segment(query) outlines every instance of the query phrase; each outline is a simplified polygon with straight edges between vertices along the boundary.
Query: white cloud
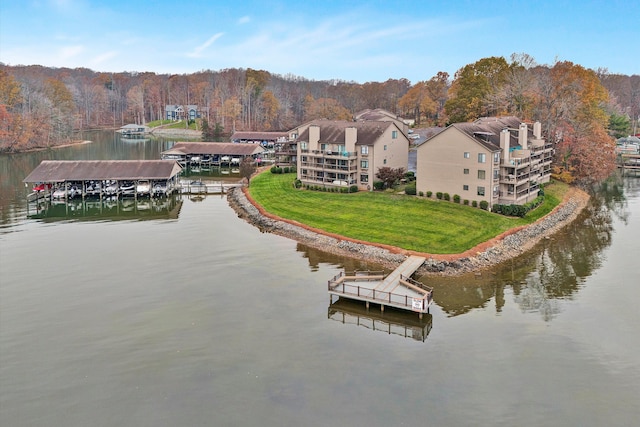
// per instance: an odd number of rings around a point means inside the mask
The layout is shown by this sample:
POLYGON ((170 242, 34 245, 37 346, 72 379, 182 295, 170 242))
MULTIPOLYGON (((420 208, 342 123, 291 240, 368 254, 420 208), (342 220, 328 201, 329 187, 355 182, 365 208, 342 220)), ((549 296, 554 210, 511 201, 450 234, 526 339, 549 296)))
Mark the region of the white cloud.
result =
POLYGON ((224 34, 225 33, 217 33, 211 37, 204 43, 201 45, 194 48, 191 52, 187 54, 188 57, 197 58, 198 58, 202 56, 202 52, 224 34))
POLYGON ((72 46, 69 46, 61 47, 59 51, 59 56, 63 59, 69 59, 77 56, 82 53, 85 49, 84 46, 80 45, 76 45, 72 46))
POLYGON ((109 51, 101 54, 93 58, 92 63, 96 65, 103 63, 112 59, 116 57, 119 53, 116 51, 109 51))
POLYGON ((248 16, 243 16, 238 20, 238 24, 246 24, 250 22, 251 20, 252 19, 248 16))

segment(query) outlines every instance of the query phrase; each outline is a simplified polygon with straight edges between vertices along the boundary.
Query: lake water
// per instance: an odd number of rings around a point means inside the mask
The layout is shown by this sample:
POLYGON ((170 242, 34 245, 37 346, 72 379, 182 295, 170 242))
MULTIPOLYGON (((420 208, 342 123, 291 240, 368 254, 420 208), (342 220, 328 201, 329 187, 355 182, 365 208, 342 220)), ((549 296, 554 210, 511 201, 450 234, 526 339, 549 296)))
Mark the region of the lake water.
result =
POLYGON ((222 196, 174 199, 168 205, 96 210, 81 206, 28 215, 23 178, 43 159, 154 159, 174 142, 165 139, 126 143, 112 133, 89 135, 95 143, 49 151, 0 157, 0 424, 4 426, 388 426, 417 425, 484 426, 631 426, 640 423, 640 323, 638 265, 640 254, 640 179, 629 177, 609 183, 577 221, 521 257, 481 275, 458 278, 420 277, 435 289, 431 314, 420 321, 415 314, 363 309, 359 304, 330 303, 326 281, 344 268, 379 268, 373 264, 335 257, 275 235, 262 233, 236 216, 222 196))

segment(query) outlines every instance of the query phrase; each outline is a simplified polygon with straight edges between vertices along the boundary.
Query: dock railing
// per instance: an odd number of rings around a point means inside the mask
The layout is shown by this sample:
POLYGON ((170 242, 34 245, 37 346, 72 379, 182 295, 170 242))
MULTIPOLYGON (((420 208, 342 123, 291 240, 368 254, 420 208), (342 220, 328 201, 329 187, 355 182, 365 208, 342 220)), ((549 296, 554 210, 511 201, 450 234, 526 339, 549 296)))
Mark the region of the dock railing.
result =
POLYGON ((416 307, 416 298, 412 296, 381 290, 375 288, 386 276, 383 272, 357 271, 352 273, 341 272, 328 281, 328 291, 334 294, 340 294, 362 300, 399 307, 412 309, 423 310, 427 308, 431 302, 432 298, 432 289, 419 282, 405 276, 400 276, 404 286, 412 288, 418 293, 424 296, 418 300, 423 302, 416 307), (373 286, 360 282, 375 282, 373 286))
POLYGON ((417 288, 421 291, 425 293, 425 296, 427 301, 427 305, 431 303, 433 296, 433 288, 427 286, 422 283, 404 275, 400 275, 400 281, 404 282, 405 286, 409 286, 417 288))

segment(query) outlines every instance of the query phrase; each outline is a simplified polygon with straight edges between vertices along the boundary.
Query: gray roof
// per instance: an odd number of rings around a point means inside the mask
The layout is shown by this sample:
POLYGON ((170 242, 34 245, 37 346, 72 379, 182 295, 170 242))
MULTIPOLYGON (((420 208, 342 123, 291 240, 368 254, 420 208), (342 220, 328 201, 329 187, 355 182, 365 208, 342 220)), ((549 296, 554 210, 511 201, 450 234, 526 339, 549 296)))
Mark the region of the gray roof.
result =
MULTIPOLYGON (((503 117, 487 117, 478 119, 474 122, 456 123, 450 125, 465 133, 489 150, 495 151, 500 149, 500 132, 506 128, 513 130, 518 130, 522 121, 518 118, 514 116, 507 116, 503 117)), ((517 132, 510 132, 510 147, 515 147, 519 145, 517 132)), ((528 126, 528 139, 533 137, 532 129, 528 126)))
POLYGON ((354 115, 354 119, 360 121, 387 121, 390 119, 401 121, 399 117, 392 113, 388 111, 383 109, 378 108, 373 110, 369 109, 362 110, 354 115))
POLYGON ((122 180, 155 179, 159 180, 172 178, 182 171, 182 167, 174 160, 148 160, 74 161, 43 160, 22 182, 53 182, 76 181, 103 180, 111 179, 122 180))
POLYGON ((162 154, 181 154, 188 155, 197 154, 201 155, 205 154, 210 155, 229 155, 248 156, 258 154, 263 152, 265 149, 258 144, 242 143, 229 143, 207 142, 177 142, 172 148, 163 152, 162 154))
POLYGON ((389 127, 394 127, 400 131, 393 121, 363 121, 359 122, 347 121, 315 120, 310 122, 308 127, 298 136, 297 141, 309 141, 309 126, 320 126, 320 143, 345 143, 345 129, 351 127, 357 128, 357 138, 356 145, 374 145, 375 143, 389 127))
POLYGON ((279 138, 288 137, 288 132, 263 132, 241 131, 235 131, 231 137, 231 140, 255 140, 264 141, 262 140, 270 141, 274 141, 279 138))

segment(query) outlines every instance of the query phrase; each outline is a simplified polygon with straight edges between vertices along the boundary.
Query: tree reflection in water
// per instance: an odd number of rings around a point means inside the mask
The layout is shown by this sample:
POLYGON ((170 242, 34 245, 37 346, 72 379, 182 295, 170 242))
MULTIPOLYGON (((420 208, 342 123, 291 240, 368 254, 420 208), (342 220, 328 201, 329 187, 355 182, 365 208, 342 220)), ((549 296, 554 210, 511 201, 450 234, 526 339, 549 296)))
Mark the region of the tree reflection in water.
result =
MULTIPOLYGON (((528 252, 481 274, 471 274, 455 277, 423 276, 418 280, 434 288, 434 302, 449 316, 457 316, 478 308, 484 308, 493 303, 496 313, 500 313, 507 302, 508 294, 513 293, 513 300, 524 312, 539 312, 545 321, 551 320, 559 313, 560 307, 557 300, 573 298, 593 272, 602 266, 602 251, 611 245, 614 216, 624 222, 630 216, 624 192, 628 190, 628 180, 623 180, 618 176, 614 176, 593 190, 589 205, 576 220, 547 239, 543 240, 528 252)), ((328 263, 348 270, 365 269, 382 269, 374 264, 333 255, 298 244, 298 249, 307 258, 312 269, 316 272, 320 263, 328 263)))

